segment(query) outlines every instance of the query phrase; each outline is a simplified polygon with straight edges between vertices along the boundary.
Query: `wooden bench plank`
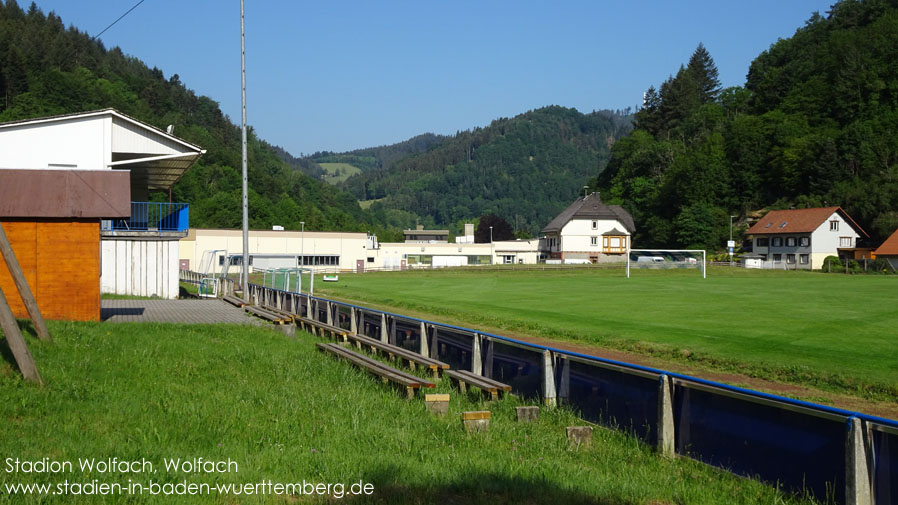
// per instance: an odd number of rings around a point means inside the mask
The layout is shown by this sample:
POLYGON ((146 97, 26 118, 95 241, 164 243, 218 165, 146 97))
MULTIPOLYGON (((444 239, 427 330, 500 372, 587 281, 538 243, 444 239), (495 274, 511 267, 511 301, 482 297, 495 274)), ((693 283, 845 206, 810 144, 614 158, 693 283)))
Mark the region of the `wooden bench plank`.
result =
POLYGON ((309 331, 318 336, 318 330, 330 333, 334 338, 346 341, 349 331, 339 327, 331 325, 312 319, 296 315, 293 320, 302 327, 305 331, 309 325, 314 331, 309 331))
POLYGON ((415 370, 415 365, 420 365, 431 370, 435 378, 438 378, 440 371, 449 369, 449 365, 445 363, 404 348, 387 343, 363 335, 351 334, 347 336, 351 341, 355 341, 359 348, 365 345, 371 348, 373 352, 381 351, 387 353, 392 358, 397 356, 409 362, 409 367, 415 370))
POLYGON ((489 393, 492 400, 498 399, 500 392, 508 393, 512 389, 511 386, 464 370, 447 370, 443 373, 448 376, 457 383, 461 392, 465 394, 468 385, 476 387, 485 393, 489 393))
POLYGON ((262 309, 281 316, 286 319, 287 319, 292 323, 298 316, 271 306, 267 305, 259 305, 262 309))
POLYGON ((371 373, 379 376, 386 381, 391 381, 406 387, 408 396, 412 399, 415 390, 421 387, 434 388, 435 384, 431 382, 393 368, 385 364, 366 356, 354 352, 335 343, 318 343, 316 345, 319 350, 340 356, 348 360, 357 366, 363 368, 371 373))
POLYGON ((236 306, 237 307, 242 308, 245 306, 250 305, 243 300, 230 295, 222 296, 222 300, 236 306))
POLYGON ((245 311, 267 320, 276 324, 282 324, 287 321, 282 316, 278 315, 257 307, 251 306, 245 306, 244 309, 245 311))

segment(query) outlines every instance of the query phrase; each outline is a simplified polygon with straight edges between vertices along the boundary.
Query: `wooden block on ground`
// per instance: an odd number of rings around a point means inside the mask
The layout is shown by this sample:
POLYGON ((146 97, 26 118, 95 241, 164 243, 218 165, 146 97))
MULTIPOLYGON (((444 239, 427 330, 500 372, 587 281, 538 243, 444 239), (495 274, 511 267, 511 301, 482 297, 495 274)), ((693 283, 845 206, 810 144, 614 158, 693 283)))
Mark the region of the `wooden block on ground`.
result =
POLYGON ((523 406, 521 407, 515 407, 518 422, 532 422, 538 420, 539 412, 539 406, 523 406))
POLYGON ((480 432, 484 432, 489 430, 491 412, 487 411, 470 411, 462 413, 462 419, 465 430, 469 433, 480 432))
POLYGON ((591 444, 593 429, 591 426, 570 426, 566 428, 568 441, 574 447, 589 447, 591 444))
POLYGON ((430 413, 442 416, 446 415, 448 413, 448 409, 450 398, 450 394, 425 394, 425 402, 426 410, 430 413))
POLYGON ((296 325, 281 325, 277 327, 284 335, 291 339, 296 339, 296 325))

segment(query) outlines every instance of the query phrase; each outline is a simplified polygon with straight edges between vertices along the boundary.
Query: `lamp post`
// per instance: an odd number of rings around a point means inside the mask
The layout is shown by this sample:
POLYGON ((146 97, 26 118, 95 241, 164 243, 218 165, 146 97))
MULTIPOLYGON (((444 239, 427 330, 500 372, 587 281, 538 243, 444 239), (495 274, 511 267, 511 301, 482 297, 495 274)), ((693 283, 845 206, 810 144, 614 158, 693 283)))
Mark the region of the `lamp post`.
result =
POLYGON ((730 215, 730 239, 728 245, 730 260, 730 266, 732 267, 734 264, 733 254, 734 254, 733 228, 733 220, 736 216, 730 215))
POLYGON ((493 226, 489 226, 490 232, 491 255, 491 263, 495 265, 495 250, 493 242, 493 226))

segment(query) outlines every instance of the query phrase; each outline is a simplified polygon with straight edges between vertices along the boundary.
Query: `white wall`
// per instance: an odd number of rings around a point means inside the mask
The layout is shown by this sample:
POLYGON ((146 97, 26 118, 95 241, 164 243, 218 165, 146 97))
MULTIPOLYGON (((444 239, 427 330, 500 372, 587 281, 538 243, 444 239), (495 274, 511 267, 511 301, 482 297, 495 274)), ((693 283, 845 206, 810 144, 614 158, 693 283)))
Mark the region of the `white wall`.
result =
MULTIPOLYGON (((250 230, 249 235, 249 254, 282 254, 299 255, 303 252, 306 256, 321 255, 339 255, 340 265, 312 267, 331 270, 337 268, 343 270, 356 269, 356 260, 366 260, 369 252, 366 247, 367 234, 338 232, 288 231, 250 230)), ((241 254, 243 249, 242 230, 206 229, 190 229, 187 236, 179 242, 179 255, 180 259, 190 259, 190 269, 198 272, 204 251, 209 250, 227 250, 228 254, 241 254)))
MULTIPOLYGON (((597 254, 602 252, 602 235, 610 231, 615 228, 625 234, 627 234, 626 229, 623 224, 616 220, 598 220, 596 229, 592 228, 593 220, 576 219, 569 222, 561 229, 561 252, 594 252, 597 254), (597 245, 591 245, 591 237, 597 237, 597 245)), ((627 249, 630 249, 629 239, 628 235, 627 244, 627 249)))
POLYGON ((117 240, 101 239, 101 293, 141 296, 153 296, 169 299, 177 299, 179 290, 178 241, 144 240, 117 240))
POLYGON ((111 159, 110 133, 112 126, 111 117, 100 118, 90 117, 10 126, 0 128, 0 152, 2 156, 0 168, 37 169, 46 169, 54 165, 74 165, 79 169, 106 169, 111 159))
POLYGON ((843 247, 840 243, 842 237, 851 237, 851 245, 847 247, 855 247, 857 240, 860 236, 854 229, 851 224, 847 221, 836 211, 816 229, 811 236, 812 262, 811 268, 816 269, 822 268, 825 257, 838 254, 837 249, 843 247), (830 221, 838 221, 838 231, 830 231, 830 221))

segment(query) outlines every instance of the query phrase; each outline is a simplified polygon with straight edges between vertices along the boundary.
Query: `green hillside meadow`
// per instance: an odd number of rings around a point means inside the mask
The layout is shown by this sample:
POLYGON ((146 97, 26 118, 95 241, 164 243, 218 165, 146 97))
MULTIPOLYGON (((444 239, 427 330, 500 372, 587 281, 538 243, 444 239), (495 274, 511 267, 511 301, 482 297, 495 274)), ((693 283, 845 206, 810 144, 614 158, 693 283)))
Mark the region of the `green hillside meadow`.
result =
POLYGON ((341 277, 339 285, 321 285, 318 292, 331 296, 394 307, 400 312, 411 310, 457 324, 594 344, 693 363, 701 367, 744 373, 783 382, 792 382, 872 398, 898 401, 898 344, 894 337, 898 319, 895 306, 898 276, 852 276, 806 272, 758 271, 712 267, 704 280, 697 270, 635 270, 629 280, 622 270, 573 269, 541 271, 489 270, 412 271, 405 274, 371 274, 341 277))
POLYGON ((222 325, 51 323, 52 345, 27 338, 46 384, 43 388, 25 384, 8 361, 0 362, 0 503, 345 503, 622 504, 810 503, 785 496, 770 487, 686 459, 666 460, 631 436, 597 428, 591 448, 570 448, 565 437, 565 426, 583 424, 567 409, 542 410, 538 422, 523 425, 514 421, 514 407, 527 402, 513 397, 487 404, 475 396, 462 396, 440 381, 435 391, 453 394, 448 417, 428 415, 420 396, 414 400, 351 366, 314 350, 317 338, 301 332, 294 341, 268 328, 222 325), (86 483, 148 486, 144 494, 70 495, 10 494, 9 485, 67 483, 70 491, 86 483), (177 485, 230 485, 263 484, 250 494, 150 495, 151 483, 177 491, 177 485), (492 424, 489 433, 466 435, 459 420, 461 411, 492 410, 492 424), (56 473, 9 472, 10 463, 43 460, 72 463, 73 470, 56 473), (81 470, 79 459, 138 461, 140 472, 81 470), (166 469, 165 459, 223 461, 229 472, 166 469), (276 491, 275 483, 332 484, 328 496, 310 496, 297 492, 276 491), (349 496, 352 483, 370 484, 371 495, 349 496))
POLYGON ((324 181, 331 185, 335 185, 354 175, 361 173, 361 170, 357 167, 347 163, 319 163, 319 165, 326 173, 324 181))

